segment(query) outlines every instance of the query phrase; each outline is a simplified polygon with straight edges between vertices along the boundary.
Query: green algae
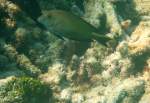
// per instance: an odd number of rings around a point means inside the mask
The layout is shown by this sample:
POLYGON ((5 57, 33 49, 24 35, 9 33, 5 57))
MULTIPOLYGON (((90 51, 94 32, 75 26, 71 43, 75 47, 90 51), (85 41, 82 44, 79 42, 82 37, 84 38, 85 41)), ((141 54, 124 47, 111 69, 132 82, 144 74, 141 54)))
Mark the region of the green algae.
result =
POLYGON ((49 86, 40 82, 41 81, 32 78, 24 77, 20 77, 18 78, 14 78, 4 85, 0 87, 0 102, 3 103, 47 103, 51 101, 52 93, 52 92, 49 86))

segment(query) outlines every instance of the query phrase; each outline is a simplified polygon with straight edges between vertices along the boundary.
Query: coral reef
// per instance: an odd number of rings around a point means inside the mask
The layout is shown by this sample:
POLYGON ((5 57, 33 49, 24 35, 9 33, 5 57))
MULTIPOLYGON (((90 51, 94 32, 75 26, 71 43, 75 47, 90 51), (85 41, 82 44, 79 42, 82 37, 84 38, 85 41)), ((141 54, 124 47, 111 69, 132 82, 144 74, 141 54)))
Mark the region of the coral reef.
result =
POLYGON ((0 0, 0 103, 149 103, 150 101, 150 34, 150 2, 145 0, 37 0, 43 12, 54 9, 59 9, 69 11, 82 18, 98 29, 99 29, 102 34, 106 34, 114 39, 108 43, 108 47, 105 47, 96 41, 89 43, 82 43, 70 40, 63 41, 56 37, 51 32, 42 29, 27 15, 25 11, 21 10, 18 5, 11 2, 11 0, 0 0))
POLYGON ((120 43, 117 48, 116 51, 109 56, 106 57, 106 60, 103 61, 104 66, 108 69, 102 73, 104 74, 102 75, 106 76, 110 76, 110 77, 114 75, 114 76, 118 74, 116 73, 121 73, 121 76, 127 76, 127 77, 131 75, 136 75, 137 73, 142 71, 142 68, 144 68, 146 62, 150 55, 149 50, 150 47, 149 46, 150 41, 149 36, 150 31, 149 30, 149 23, 145 22, 141 22, 139 25, 132 34, 129 40, 125 41, 125 40, 120 43))

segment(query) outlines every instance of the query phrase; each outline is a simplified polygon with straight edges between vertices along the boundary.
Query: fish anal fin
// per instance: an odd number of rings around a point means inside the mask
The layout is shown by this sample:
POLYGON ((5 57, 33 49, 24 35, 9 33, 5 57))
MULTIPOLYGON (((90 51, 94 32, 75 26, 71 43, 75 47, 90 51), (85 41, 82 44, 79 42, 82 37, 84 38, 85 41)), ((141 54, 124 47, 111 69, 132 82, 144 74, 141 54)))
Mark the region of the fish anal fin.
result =
POLYGON ((94 39, 100 43, 105 46, 107 46, 107 42, 113 39, 105 35, 99 34, 94 32, 92 33, 93 39, 94 39))

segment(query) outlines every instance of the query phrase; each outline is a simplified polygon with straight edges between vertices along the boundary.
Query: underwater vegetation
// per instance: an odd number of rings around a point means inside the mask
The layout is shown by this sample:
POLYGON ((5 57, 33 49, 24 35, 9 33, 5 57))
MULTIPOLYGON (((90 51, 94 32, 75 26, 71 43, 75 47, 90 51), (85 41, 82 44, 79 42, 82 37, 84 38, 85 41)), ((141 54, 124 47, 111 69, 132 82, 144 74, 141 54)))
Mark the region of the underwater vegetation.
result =
POLYGON ((0 103, 150 103, 150 35, 150 2, 145 0, 0 0, 0 103), (104 41, 104 40, 109 38, 113 39, 107 42, 104 41), (103 46, 103 44, 108 43, 108 46, 103 46), (85 40, 91 42, 80 42, 85 40))
POLYGON ((14 77, 10 78, 9 77, 8 83, 2 84, 0 88, 0 102, 3 103, 28 103, 26 102, 33 103, 45 103, 52 102, 52 92, 48 86, 49 85, 45 85, 38 80, 27 77, 21 77, 17 78, 14 77))

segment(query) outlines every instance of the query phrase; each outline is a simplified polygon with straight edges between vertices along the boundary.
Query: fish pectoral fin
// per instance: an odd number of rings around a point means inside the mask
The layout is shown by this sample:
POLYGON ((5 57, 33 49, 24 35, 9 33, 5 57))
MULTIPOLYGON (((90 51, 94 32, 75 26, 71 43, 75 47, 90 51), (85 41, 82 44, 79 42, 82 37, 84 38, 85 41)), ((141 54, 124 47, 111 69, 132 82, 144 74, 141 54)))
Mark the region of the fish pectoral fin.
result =
POLYGON ((105 46, 107 46, 107 42, 113 39, 105 35, 99 34, 94 32, 93 34, 92 32, 93 39, 94 39, 100 43, 105 46))

